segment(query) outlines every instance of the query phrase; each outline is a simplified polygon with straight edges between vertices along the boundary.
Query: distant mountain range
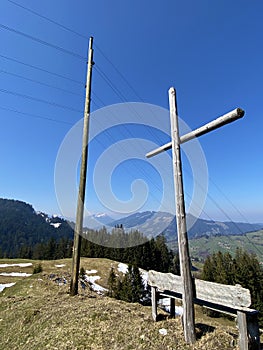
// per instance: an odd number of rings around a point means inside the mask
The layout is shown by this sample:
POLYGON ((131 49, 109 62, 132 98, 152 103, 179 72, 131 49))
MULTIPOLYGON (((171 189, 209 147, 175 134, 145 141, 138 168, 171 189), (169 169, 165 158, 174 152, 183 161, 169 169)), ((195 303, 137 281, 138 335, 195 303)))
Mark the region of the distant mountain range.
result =
MULTIPOLYGON (((175 216, 169 213, 163 212, 146 211, 141 213, 136 213, 118 220, 108 223, 109 226, 113 227, 122 224, 124 229, 136 229, 144 233, 148 237, 154 237, 160 234, 164 234, 168 242, 169 241, 175 239, 177 235, 176 220, 175 216)), ((227 222, 211 221, 198 218, 188 215, 187 218, 188 225, 190 228, 188 231, 188 237, 191 239, 206 236, 206 237, 218 235, 238 235, 253 231, 259 230, 263 228, 263 224, 255 224, 235 222, 227 222)))
MULTIPOLYGON (((24 245, 34 245, 37 243, 46 242, 52 237, 58 240, 63 237, 69 239, 73 238, 73 229, 74 223, 68 224, 66 220, 57 216, 53 216, 40 212, 36 212, 31 205, 21 201, 5 199, 0 199, 0 252, 17 252, 24 245)), ((134 230, 138 230, 149 238, 155 237, 161 234, 165 236, 168 242, 175 241, 177 237, 175 216, 169 213, 163 212, 146 211, 141 213, 136 213, 115 221, 107 215, 102 213, 91 216, 87 226, 90 229, 98 229, 105 225, 110 232, 112 228, 122 226, 127 231, 134 230)), ((225 222, 211 221, 188 216, 188 222, 195 222, 188 232, 189 239, 201 237, 207 237, 219 235, 238 235, 253 231, 259 230, 263 228, 263 224, 256 224, 225 222)))

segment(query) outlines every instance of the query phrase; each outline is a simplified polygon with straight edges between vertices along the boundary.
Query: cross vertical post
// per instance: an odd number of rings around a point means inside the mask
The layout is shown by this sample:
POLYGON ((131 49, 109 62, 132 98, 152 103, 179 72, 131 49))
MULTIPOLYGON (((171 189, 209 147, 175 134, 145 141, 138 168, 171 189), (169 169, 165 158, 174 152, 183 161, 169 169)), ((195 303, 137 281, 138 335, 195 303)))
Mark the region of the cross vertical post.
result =
POLYGON ((176 213, 177 229, 179 253, 180 267, 181 275, 183 283, 183 291, 182 295, 183 305, 183 324, 185 341, 190 344, 194 343, 196 339, 195 333, 194 316, 194 282, 191 275, 191 263, 189 253, 186 219, 184 196, 183 181, 181 159, 181 149, 180 145, 197 137, 201 136, 243 117, 245 113, 241 108, 237 108, 220 117, 182 136, 179 136, 178 117, 176 95, 176 91, 172 86, 169 90, 170 117, 171 123, 171 133, 172 141, 151 151, 146 154, 147 159, 172 148, 174 184, 176 195, 176 213))
POLYGON ((193 291, 193 283, 191 273, 191 265, 189 251, 187 232, 185 206, 184 198, 183 179, 181 157, 181 152, 179 131, 178 118, 176 95, 176 91, 172 86, 169 90, 170 117, 171 125, 172 149, 173 164, 174 184, 176 192, 176 215, 177 229, 179 253, 180 265, 180 270, 183 282, 183 292, 182 296, 183 308, 183 327, 185 339, 187 343, 192 344, 196 341, 195 333, 193 291))

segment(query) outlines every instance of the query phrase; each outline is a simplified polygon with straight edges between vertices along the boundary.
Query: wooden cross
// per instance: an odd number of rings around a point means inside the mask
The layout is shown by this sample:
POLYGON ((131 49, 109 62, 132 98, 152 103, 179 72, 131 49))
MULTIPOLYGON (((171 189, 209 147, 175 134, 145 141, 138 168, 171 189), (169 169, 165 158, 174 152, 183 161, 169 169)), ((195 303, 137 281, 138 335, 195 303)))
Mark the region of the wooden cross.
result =
POLYGON ((179 132, 176 93, 175 88, 171 87, 169 90, 170 119, 171 123, 171 135, 172 141, 146 154, 146 157, 149 158, 172 148, 173 168, 176 205, 176 214, 180 267, 181 276, 183 281, 183 292, 182 296, 183 306, 183 325, 185 341, 189 344, 193 344, 196 341, 194 319, 194 304, 193 300, 194 296, 193 284, 191 272, 191 263, 189 253, 189 249, 187 233, 184 195, 182 169, 181 162, 181 150, 180 145, 196 137, 200 136, 245 116, 242 109, 238 108, 222 116, 203 126, 180 137, 179 132))

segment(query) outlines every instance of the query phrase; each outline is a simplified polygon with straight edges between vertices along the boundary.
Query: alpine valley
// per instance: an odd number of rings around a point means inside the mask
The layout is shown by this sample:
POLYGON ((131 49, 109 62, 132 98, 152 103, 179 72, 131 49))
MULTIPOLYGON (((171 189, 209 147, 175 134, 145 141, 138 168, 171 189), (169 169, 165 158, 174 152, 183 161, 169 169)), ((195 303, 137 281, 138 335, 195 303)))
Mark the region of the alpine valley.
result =
MULTIPOLYGON (((34 245, 38 243, 45 242, 52 238, 56 240, 63 238, 72 240, 73 236, 73 232, 74 222, 70 226, 66 220, 55 215, 51 216, 42 212, 36 212, 31 205, 21 201, 8 199, 0 199, 0 252, 10 254, 10 252, 15 252, 25 245, 34 245)), ((122 228, 127 232, 134 230, 138 230, 148 238, 154 238, 161 234, 165 236, 167 242, 171 247, 176 248, 176 221, 175 216, 169 213, 163 212, 146 211, 133 214, 114 221, 107 215, 102 213, 91 216, 88 220, 85 230, 96 230, 105 226, 109 232, 115 228, 122 228)), ((253 224, 247 223, 225 222, 211 221, 193 217, 189 215, 187 218, 188 223, 191 227, 188 231, 189 240, 193 241, 202 239, 210 242, 217 237, 224 237, 243 236, 249 232, 255 232, 263 229, 263 224, 257 223, 253 224)), ((199 255, 195 248, 195 254, 199 255)))

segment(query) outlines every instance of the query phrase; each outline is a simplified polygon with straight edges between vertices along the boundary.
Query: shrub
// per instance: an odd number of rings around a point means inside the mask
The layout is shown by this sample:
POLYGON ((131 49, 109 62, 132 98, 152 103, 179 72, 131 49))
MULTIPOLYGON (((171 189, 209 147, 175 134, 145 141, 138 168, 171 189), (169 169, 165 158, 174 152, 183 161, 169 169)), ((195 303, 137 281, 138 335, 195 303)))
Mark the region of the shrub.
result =
POLYGON ((33 270, 33 274, 41 273, 43 271, 42 264, 41 263, 37 264, 36 266, 34 266, 33 270))

